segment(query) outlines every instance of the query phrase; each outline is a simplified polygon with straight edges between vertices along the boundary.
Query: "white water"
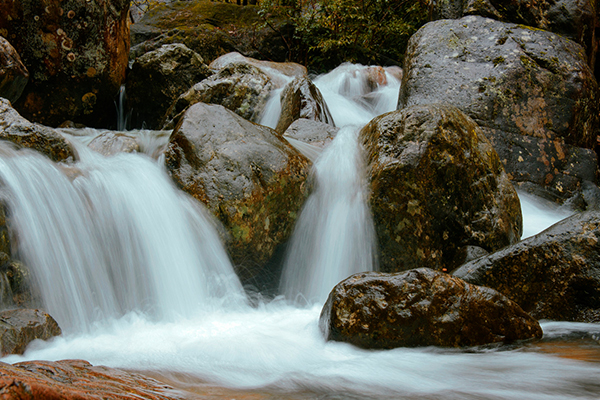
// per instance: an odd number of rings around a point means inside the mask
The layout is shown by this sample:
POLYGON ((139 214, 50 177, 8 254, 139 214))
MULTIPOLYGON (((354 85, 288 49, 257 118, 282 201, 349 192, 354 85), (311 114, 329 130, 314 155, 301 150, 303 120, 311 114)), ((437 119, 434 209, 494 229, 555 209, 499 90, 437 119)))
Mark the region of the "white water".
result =
POLYGON ((79 145, 78 150, 81 161, 69 170, 74 180, 67 178, 62 169, 37 153, 24 150, 17 152, 4 147, 0 161, 0 181, 4 184, 2 193, 11 211, 11 220, 18 237, 18 255, 30 268, 41 293, 45 308, 66 332, 76 332, 90 328, 96 322, 120 316, 132 310, 144 311, 157 318, 169 318, 177 316, 192 316, 216 303, 242 297, 242 290, 216 234, 215 228, 198 204, 175 190, 168 177, 155 162, 142 155, 126 154, 104 158, 79 145))
MULTIPOLYGON (((1 359, 6 362, 40 359, 85 359, 95 364, 152 372, 185 374, 187 386, 220 386, 249 390, 269 391, 276 398, 329 399, 540 399, 598 399, 600 363, 571 360, 541 353, 534 346, 502 351, 492 349, 471 351, 428 348, 367 351, 343 343, 325 342, 317 328, 321 304, 299 309, 280 298, 256 308, 244 307, 240 289, 205 216, 172 187, 165 173, 144 155, 122 154, 108 159, 86 153, 83 148, 73 182, 65 177, 62 168, 31 152, 0 149, 0 179, 11 188, 9 198, 19 210, 10 217, 18 219, 21 254, 38 253, 25 261, 30 266, 38 263, 53 272, 39 279, 49 286, 46 296, 70 304, 62 310, 50 309, 67 333, 48 342, 35 341, 23 356, 11 356, 1 359), (74 279, 72 287, 57 281, 62 267, 67 271, 65 279, 74 279), (82 302, 83 314, 69 310, 77 302, 82 302), (88 277, 89 290, 76 279, 88 277)), ((367 95, 355 96, 355 100, 338 105, 339 94, 321 86, 337 125, 366 123, 379 104, 367 95), (358 104, 362 106, 345 117, 343 112, 358 104)), ((600 324, 571 324, 563 322, 542 323, 548 339, 574 332, 600 335, 600 324)), ((347 163, 359 153, 355 144, 345 147, 355 139, 349 128, 329 146, 349 155, 347 163)), ((317 164, 340 154, 324 152, 317 164)), ((323 80, 337 81, 331 75, 323 80)))

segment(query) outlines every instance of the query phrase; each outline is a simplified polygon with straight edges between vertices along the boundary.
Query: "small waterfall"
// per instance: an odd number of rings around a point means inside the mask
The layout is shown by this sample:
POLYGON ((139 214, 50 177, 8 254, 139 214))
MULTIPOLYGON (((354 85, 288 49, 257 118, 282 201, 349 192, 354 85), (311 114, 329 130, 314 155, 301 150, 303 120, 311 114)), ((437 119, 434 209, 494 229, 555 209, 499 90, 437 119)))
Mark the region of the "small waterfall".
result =
POLYGON ((361 148, 358 143, 358 133, 361 127, 378 115, 395 109, 400 83, 381 69, 376 70, 383 73, 378 85, 371 80, 373 67, 345 64, 328 74, 316 79, 314 83, 322 93, 336 124, 343 127, 332 142, 316 160, 313 169, 314 191, 307 201, 298 220, 285 261, 280 289, 289 300, 309 303, 324 302, 332 288, 340 281, 357 272, 376 270, 376 241, 372 217, 368 208, 366 186, 361 148))
POLYGON ((122 153, 106 159, 80 145, 77 150, 82 160, 73 167, 65 167, 53 163, 41 155, 27 150, 17 151, 7 148, 2 149, 0 160, 1 195, 10 210, 11 222, 17 234, 18 256, 31 270, 47 311, 56 319, 65 331, 80 331, 90 327, 95 322, 117 317, 134 310, 141 311, 157 318, 169 318, 193 315, 224 302, 243 302, 242 288, 219 241, 211 221, 195 202, 177 191, 157 163, 142 155, 122 153))

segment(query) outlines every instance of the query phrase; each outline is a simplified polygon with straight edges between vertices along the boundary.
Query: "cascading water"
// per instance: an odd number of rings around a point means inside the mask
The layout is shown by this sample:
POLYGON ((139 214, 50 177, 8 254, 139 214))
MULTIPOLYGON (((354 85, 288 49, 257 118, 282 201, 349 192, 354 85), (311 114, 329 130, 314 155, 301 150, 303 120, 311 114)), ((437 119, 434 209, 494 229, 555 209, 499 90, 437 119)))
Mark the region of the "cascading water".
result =
MULTIPOLYGON (((0 158, 1 194, 10 204, 10 218, 16 225, 20 258, 28 253, 27 264, 52 269, 38 281, 50 297, 66 297, 63 304, 50 311, 68 331, 65 335, 46 342, 34 341, 23 356, 7 356, 1 361, 84 359, 96 364, 148 372, 177 386, 190 398, 331 399, 554 400, 598 398, 600 324, 576 324, 564 322, 542 322, 546 340, 517 348, 452 350, 434 348, 378 350, 367 351, 342 342, 325 342, 317 326, 321 305, 299 308, 279 299, 253 308, 244 306, 243 294, 208 220, 186 197, 177 193, 160 167, 144 155, 122 154, 106 159, 78 148, 82 160, 67 170, 32 152, 1 147, 0 158), (77 312, 67 311, 81 301, 83 311, 80 323, 77 312), (586 338, 584 342, 568 342, 573 335, 586 338), (84 330, 79 324, 92 324, 94 329, 84 330), (223 392, 214 386, 230 388, 223 392), (59 274, 65 282, 57 282, 59 274)), ((364 125, 374 114, 388 111, 376 97, 386 97, 389 87, 380 87, 376 96, 365 91, 347 97, 361 67, 344 66, 334 74, 316 80, 338 125, 364 125), (326 82, 339 83, 340 90, 329 90, 326 82)), ((341 179, 360 187, 360 163, 352 163, 359 153, 354 129, 343 129, 317 162, 315 175, 321 174, 320 168, 345 153, 345 161, 356 175, 341 179)), ((324 199, 329 197, 329 187, 321 193, 324 199)), ((388 96, 390 105, 394 103, 396 94, 388 96)), ((316 186, 335 186, 330 181, 316 186)), ((314 202, 321 196, 317 187, 314 202)))
POLYGON ((381 69, 345 64, 315 81, 327 104, 337 126, 343 126, 333 141, 315 162, 313 172, 316 188, 305 204, 295 229, 285 263, 280 287, 282 292, 289 299, 311 304, 324 302, 332 288, 340 281, 355 273, 376 270, 376 243, 372 219, 368 206, 362 156, 358 142, 358 133, 361 127, 378 115, 395 109, 400 85, 399 81, 381 69), (381 74, 379 84, 369 81, 371 70, 381 74))
POLYGON ((146 312, 157 318, 193 315, 217 302, 242 297, 242 290, 210 221, 193 201, 176 191, 166 175, 157 164, 142 155, 124 154, 109 158, 102 157, 78 145, 79 162, 68 170, 72 178, 67 177, 60 166, 33 152, 3 148, 0 160, 0 176, 3 197, 10 211, 13 228, 18 233, 18 255, 31 269, 46 309, 59 323, 64 330, 72 332, 88 328, 95 322, 117 317, 134 310, 146 312))

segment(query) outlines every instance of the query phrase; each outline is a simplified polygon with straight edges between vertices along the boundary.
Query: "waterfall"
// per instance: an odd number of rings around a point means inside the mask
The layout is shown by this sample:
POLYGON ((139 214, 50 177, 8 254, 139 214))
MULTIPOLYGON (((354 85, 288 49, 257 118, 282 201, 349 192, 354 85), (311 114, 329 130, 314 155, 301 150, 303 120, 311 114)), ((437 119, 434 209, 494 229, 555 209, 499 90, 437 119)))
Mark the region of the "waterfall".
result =
POLYGON ((340 281, 355 273, 377 269, 376 256, 377 248, 373 221, 368 207, 364 164, 358 140, 359 129, 376 116, 395 109, 400 83, 381 69, 375 70, 384 74, 379 83, 372 82, 370 73, 375 67, 345 64, 326 75, 318 78, 314 82, 323 95, 337 126, 343 127, 332 142, 314 162, 313 175, 315 189, 304 206, 294 231, 286 257, 280 287, 281 292, 292 301, 311 304, 324 302, 332 288, 340 281))
POLYGON ((78 152, 81 160, 72 167, 61 166, 34 152, 3 147, 0 159, 0 176, 2 200, 7 204, 18 248, 18 256, 30 269, 46 309, 66 332, 89 329, 95 322, 117 317, 134 310, 145 312, 157 318, 172 318, 180 316, 190 316, 226 301, 244 301, 241 286, 220 243, 212 222, 198 204, 175 189, 169 178, 156 162, 143 155, 122 153, 107 159, 79 145, 78 152))

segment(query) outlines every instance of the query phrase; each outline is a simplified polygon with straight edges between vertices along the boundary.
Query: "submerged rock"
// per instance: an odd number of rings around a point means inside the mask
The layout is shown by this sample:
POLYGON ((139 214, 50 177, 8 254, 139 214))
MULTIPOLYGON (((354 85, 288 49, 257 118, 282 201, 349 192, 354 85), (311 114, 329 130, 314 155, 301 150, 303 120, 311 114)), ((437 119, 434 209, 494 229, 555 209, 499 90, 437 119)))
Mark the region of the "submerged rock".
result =
POLYGON ((598 87, 592 71, 588 66, 583 47, 554 33, 475 16, 469 16, 458 20, 440 20, 425 25, 411 38, 407 51, 402 88, 399 97, 399 107, 444 102, 455 105, 479 124, 492 143, 512 180, 516 182, 529 182, 543 188, 547 196, 562 202, 576 193, 587 176, 582 176, 579 171, 590 171, 593 177, 597 161, 593 150, 598 128, 598 87), (584 169, 572 165, 587 165, 584 169))
POLYGON ((434 346, 458 347, 510 342, 542 337, 542 331, 537 321, 523 311, 518 305, 494 290, 469 284, 455 277, 426 268, 421 268, 400 273, 390 274, 372 272, 356 274, 337 284, 330 294, 320 316, 319 326, 327 340, 343 341, 365 348, 381 348, 386 349, 399 347, 434 346))
POLYGON ((29 73, 27 69, 23 64, 19 55, 12 45, 4 38, 0 35, 0 97, 6 98, 11 102, 15 102, 20 96, 29 79, 29 73))
POLYGON ((16 310, 0 311, 0 342, 2 355, 13 354, 23 354, 27 345, 32 341, 36 339, 46 340, 61 334, 61 330, 55 320, 49 315, 43 311, 30 309, 14 309, 16 310))
POLYGON ((330 125, 335 126, 334 122, 328 107, 319 90, 307 77, 298 77, 285 86, 281 94, 281 113, 275 130, 283 134, 290 125, 297 119, 306 119, 325 123, 330 125))
POLYGON ((81 360, 65 360, 61 361, 34 361, 17 363, 12 365, 0 362, 0 388, 3 398, 18 399, 38 399, 89 400, 101 398, 114 400, 123 399, 169 400, 184 398, 181 394, 169 386, 143 375, 102 366, 92 366, 89 362, 81 360))
POLYGON ((270 92, 274 87, 269 77, 258 68, 246 63, 240 62, 227 65, 217 73, 197 84, 180 96, 173 104, 166 117, 165 128, 170 128, 175 126, 187 108, 192 105, 201 102, 209 104, 219 104, 229 109, 249 121, 258 116, 266 104, 270 92))
POLYGON ((242 280, 251 279, 260 273, 280 245, 288 240, 307 191, 305 184, 309 170, 309 162, 270 128, 251 123, 222 106, 197 103, 189 108, 171 137, 165 154, 167 170, 177 185, 185 191, 204 203, 223 224, 228 233, 227 249, 242 280))
POLYGON ((30 122, 24 118, 13 108, 8 100, 0 98, 0 139, 12 142, 20 146, 33 149, 45 155, 54 161, 60 161, 73 160, 75 155, 71 146, 67 140, 54 129, 41 125, 30 122))
POLYGON ((90 126, 108 126, 116 120, 114 101, 124 80, 128 61, 129 43, 129 0, 89 0, 85 1, 65 0, 31 1, 9 0, 0 3, 0 32, 17 50, 30 74, 30 79, 22 95, 13 106, 28 120, 51 126, 57 126, 67 119, 90 126))
POLYGON ((131 153, 140 151, 140 146, 135 138, 124 133, 110 131, 106 131, 94 138, 88 145, 89 148, 105 156, 112 156, 124 152, 131 153))
POLYGON ((520 240, 522 229, 522 219, 519 199, 503 168, 498 156, 477 124, 458 109, 447 105, 423 105, 385 114, 374 119, 362 129, 359 136, 366 149, 371 192, 370 203, 380 249, 380 267, 382 271, 393 272, 426 266, 439 270, 450 270, 463 263, 469 246, 477 246, 491 252, 520 240))
POLYGON ((537 235, 461 266, 453 275, 473 284, 486 286, 499 291, 517 303, 535 318, 587 322, 600 322, 600 211, 591 211, 574 215, 556 224, 537 235))
POLYGON ((332 141, 335 137, 340 129, 329 124, 322 122, 302 118, 296 120, 288 127, 284 133, 284 136, 311 144, 319 147, 323 147, 332 141))
POLYGON ((182 94, 195 84, 207 78, 211 73, 200 55, 181 44, 171 44, 163 46, 136 59, 127 78, 126 90, 128 103, 128 108, 132 110, 133 125, 139 128, 156 129, 160 128, 165 114, 174 101, 182 94))

